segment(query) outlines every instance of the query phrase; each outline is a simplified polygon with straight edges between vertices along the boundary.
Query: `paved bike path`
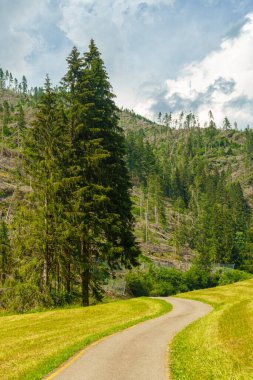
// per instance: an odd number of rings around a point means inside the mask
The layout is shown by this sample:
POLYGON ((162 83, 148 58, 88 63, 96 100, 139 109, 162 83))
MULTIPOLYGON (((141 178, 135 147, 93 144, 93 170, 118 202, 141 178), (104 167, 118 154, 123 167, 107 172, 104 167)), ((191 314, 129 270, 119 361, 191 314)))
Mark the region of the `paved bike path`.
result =
POLYGON ((169 343, 175 335, 193 321, 203 316, 212 310, 209 305, 196 301, 170 297, 160 297, 173 305, 173 310, 161 317, 144 322, 108 337, 88 347, 82 354, 75 357, 61 367, 45 379, 68 380, 168 380, 169 376, 168 371, 168 357, 167 352, 169 343))

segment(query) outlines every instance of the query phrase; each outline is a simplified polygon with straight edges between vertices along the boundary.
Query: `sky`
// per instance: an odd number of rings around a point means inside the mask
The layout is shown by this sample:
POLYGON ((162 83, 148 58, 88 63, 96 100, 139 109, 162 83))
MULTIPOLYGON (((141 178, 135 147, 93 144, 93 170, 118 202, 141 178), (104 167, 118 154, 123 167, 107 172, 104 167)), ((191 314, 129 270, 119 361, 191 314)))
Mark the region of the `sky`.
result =
POLYGON ((202 124, 208 119, 208 111, 212 110, 216 122, 220 127, 225 116, 234 124, 235 120, 242 129, 249 125, 253 128, 253 0, 18 0, 0 0, 0 67, 11 72, 18 78, 26 75, 29 86, 41 86, 47 73, 50 77, 53 83, 57 84, 66 71, 66 58, 75 44, 82 53, 87 50, 90 39, 94 39, 102 55, 116 98, 117 106, 135 110, 133 111, 154 120, 160 112, 193 112, 198 115, 202 124))

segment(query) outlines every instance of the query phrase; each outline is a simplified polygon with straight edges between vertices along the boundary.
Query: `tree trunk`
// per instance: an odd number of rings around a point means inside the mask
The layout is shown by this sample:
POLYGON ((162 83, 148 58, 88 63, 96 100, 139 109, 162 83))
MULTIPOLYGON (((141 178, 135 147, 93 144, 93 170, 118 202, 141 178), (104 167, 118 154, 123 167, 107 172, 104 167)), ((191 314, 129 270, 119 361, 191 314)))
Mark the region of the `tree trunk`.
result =
POLYGON ((81 257, 83 264, 83 269, 81 274, 82 288, 82 306, 89 306, 89 284, 90 280, 89 267, 89 260, 88 256, 89 254, 89 250, 87 246, 85 246, 83 236, 81 238, 81 257))
POLYGON ((49 284, 49 264, 48 255, 47 253, 44 259, 43 268, 43 283, 45 287, 46 285, 46 288, 49 284))
POLYGON ((82 306, 89 306, 89 270, 84 270, 81 275, 82 281, 82 306))
POLYGON ((44 221, 45 227, 45 233, 46 237, 45 248, 44 258, 43 267, 43 282, 44 286, 48 287, 49 283, 49 268, 50 264, 49 263, 50 257, 48 239, 49 234, 48 225, 47 213, 48 205, 48 200, 47 195, 46 193, 44 201, 45 217, 44 221))
POLYGON ((68 257, 66 272, 67 271, 65 278, 66 283, 65 284, 66 293, 67 293, 68 302, 70 301, 71 289, 71 270, 70 261, 68 257))

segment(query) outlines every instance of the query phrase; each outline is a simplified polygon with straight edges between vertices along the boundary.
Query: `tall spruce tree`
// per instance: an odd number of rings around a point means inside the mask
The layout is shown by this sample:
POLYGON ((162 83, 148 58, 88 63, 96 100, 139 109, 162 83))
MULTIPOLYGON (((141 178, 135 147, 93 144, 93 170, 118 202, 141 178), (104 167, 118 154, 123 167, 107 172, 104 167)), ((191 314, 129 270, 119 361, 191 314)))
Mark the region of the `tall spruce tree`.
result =
POLYGON ((92 39, 88 51, 81 60, 78 50, 74 47, 68 59, 68 71, 62 82, 69 128, 69 142, 71 157, 68 162, 68 183, 72 184, 71 219, 71 224, 76 226, 76 261, 79 268, 82 287, 82 305, 89 305, 89 295, 90 289, 96 298, 101 296, 100 272, 101 266, 113 268, 122 264, 131 265, 135 263, 138 252, 132 231, 133 225, 129 192, 130 187, 128 175, 124 159, 125 152, 124 137, 118 126, 117 109, 113 100, 114 98, 105 68, 97 48, 92 39))
POLYGON ((136 263, 138 252, 133 233, 133 219, 131 211, 130 189, 131 187, 125 160, 126 151, 125 140, 122 129, 118 125, 118 110, 114 101, 115 96, 113 93, 103 61, 99 52, 93 40, 91 39, 88 52, 84 54, 84 71, 83 80, 86 91, 82 95, 85 104, 86 102, 85 116, 86 122, 90 127, 97 138, 100 139, 100 143, 103 148, 108 154, 102 162, 99 169, 95 174, 98 182, 108 189, 108 200, 105 204, 105 210, 108 220, 105 231, 108 242, 106 246, 107 257, 107 261, 111 267, 117 266, 121 264, 130 266, 136 263))
POLYGON ((41 288, 46 290, 54 286, 55 278, 55 269, 58 258, 59 224, 59 217, 58 210, 60 205, 58 193, 60 178, 60 173, 61 151, 63 146, 64 122, 61 112, 58 106, 57 95, 51 87, 48 76, 46 79, 44 92, 40 99, 35 119, 32 126, 27 132, 24 143, 24 154, 25 158, 24 163, 26 175, 32 191, 28 195, 25 201, 26 209, 23 215, 28 221, 27 228, 22 230, 23 238, 26 242, 24 249, 23 255, 31 255, 36 257, 37 261, 36 263, 37 269, 40 274, 40 284, 41 288))
POLYGON ((62 81, 62 94, 65 105, 65 113, 67 118, 68 132, 66 137, 67 149, 66 166, 65 170, 66 174, 66 185, 68 186, 69 198, 67 203, 69 219, 70 224, 74 230, 74 242, 75 260, 76 268, 78 268, 82 287, 82 305, 89 305, 89 292, 92 291, 96 298, 100 298, 100 279, 97 275, 96 267, 101 259, 101 248, 104 239, 103 234, 105 224, 104 203, 107 198, 107 191, 97 180, 95 174, 99 167, 100 163, 108 154, 102 147, 98 138, 94 135, 93 126, 87 119, 87 109, 89 109, 89 105, 86 101, 86 89, 83 78, 84 74, 83 69, 83 64, 78 51, 75 46, 67 59, 68 65, 68 70, 62 81))

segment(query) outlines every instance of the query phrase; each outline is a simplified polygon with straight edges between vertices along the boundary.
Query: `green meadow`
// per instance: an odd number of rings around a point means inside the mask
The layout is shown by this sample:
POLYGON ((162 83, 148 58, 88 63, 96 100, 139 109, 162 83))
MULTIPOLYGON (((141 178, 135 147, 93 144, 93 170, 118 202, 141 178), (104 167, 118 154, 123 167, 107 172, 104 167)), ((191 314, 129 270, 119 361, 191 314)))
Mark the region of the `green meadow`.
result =
POLYGON ((224 286, 181 294, 179 297, 198 300, 212 305, 214 309, 210 314, 190 325, 176 336, 171 345, 170 356, 172 380, 248 380, 253 379, 253 286, 253 280, 248 280, 230 285, 224 286))
POLYGON ((0 317, 0 378, 6 380, 12 380, 16 379, 23 380, 33 380, 40 379, 74 354, 89 344, 103 337, 143 321, 163 314, 171 310, 171 305, 163 301, 144 298, 139 298, 122 301, 120 301, 83 308, 65 309, 30 314, 6 316, 0 317))

